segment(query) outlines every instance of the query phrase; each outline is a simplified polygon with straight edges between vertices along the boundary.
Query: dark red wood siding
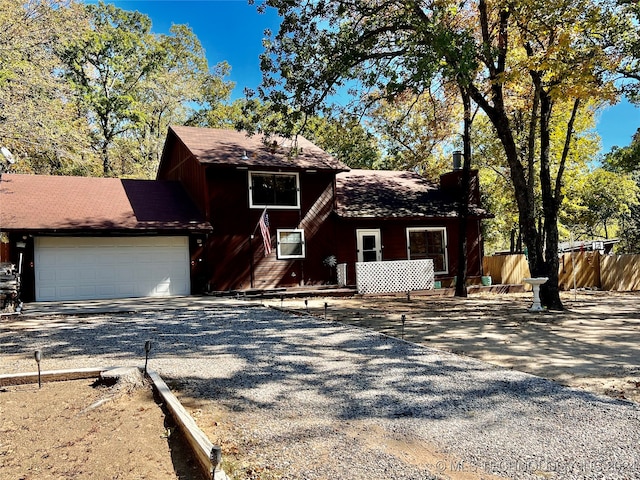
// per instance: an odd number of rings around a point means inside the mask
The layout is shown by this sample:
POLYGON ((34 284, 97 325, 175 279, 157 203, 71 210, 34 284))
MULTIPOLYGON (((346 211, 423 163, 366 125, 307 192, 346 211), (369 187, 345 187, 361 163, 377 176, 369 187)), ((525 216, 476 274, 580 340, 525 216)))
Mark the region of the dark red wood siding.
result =
POLYGON ((169 135, 167 141, 163 155, 163 159, 156 178, 164 180, 179 180, 198 208, 205 216, 208 221, 209 214, 208 210, 209 204, 207 193, 205 171, 204 167, 174 135, 169 135))
POLYGON ((265 257, 261 232, 257 227, 263 208, 249 208, 249 170, 232 168, 208 168, 206 176, 208 185, 209 211, 209 220, 214 228, 207 245, 206 255, 209 272, 207 281, 209 290, 218 291, 253 288, 257 289, 327 283, 333 279, 331 270, 323 264, 323 260, 331 254, 336 255, 334 244, 334 231, 331 215, 334 199, 334 173, 313 173, 299 172, 301 209, 268 209, 273 252, 265 257), (304 229, 306 254, 304 259, 277 259, 276 233, 278 229, 304 229))
MULTIPOLYGON (((355 284, 355 263, 357 259, 356 230, 361 229, 379 229, 381 234, 382 260, 408 260, 407 228, 438 227, 446 229, 447 241, 448 273, 436 275, 436 279, 442 279, 451 278, 456 275, 457 267, 457 247, 459 239, 459 227, 457 218, 414 221, 388 219, 384 220, 368 219, 339 219, 337 227, 338 263, 347 263, 347 279, 349 284, 355 284)), ((482 246, 479 220, 470 220, 467 235, 467 248, 468 256, 467 273, 469 277, 479 277, 482 273, 482 246)))

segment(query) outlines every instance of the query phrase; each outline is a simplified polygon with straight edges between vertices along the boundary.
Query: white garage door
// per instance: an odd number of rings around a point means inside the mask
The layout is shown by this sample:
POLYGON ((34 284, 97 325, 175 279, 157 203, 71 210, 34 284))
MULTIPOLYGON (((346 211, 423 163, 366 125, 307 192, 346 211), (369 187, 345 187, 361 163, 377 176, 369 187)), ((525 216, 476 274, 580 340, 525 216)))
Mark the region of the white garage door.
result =
POLYGON ((37 301, 124 298, 136 297, 186 295, 190 293, 188 237, 148 237, 35 237, 35 281, 37 301))

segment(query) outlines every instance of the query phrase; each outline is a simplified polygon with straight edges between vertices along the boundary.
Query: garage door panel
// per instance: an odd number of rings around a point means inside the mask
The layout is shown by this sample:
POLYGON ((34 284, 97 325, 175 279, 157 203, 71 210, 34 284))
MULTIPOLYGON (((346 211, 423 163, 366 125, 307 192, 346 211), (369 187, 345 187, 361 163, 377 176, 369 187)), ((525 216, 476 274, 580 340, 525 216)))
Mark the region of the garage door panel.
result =
POLYGON ((95 295, 99 298, 114 298, 116 295, 116 285, 99 285, 94 289, 95 295))
MULTIPOLYGON (((62 299, 72 297, 76 295, 77 289, 75 286, 58 286, 55 290, 57 296, 64 298, 62 299)), ((77 298, 86 298, 88 297, 84 297, 80 296, 77 298)))
POLYGON ((169 295, 171 290, 171 283, 172 282, 168 281, 166 282, 162 282, 156 285, 154 289, 154 292, 158 295, 169 295))
POLYGON ((56 288, 54 287, 41 287, 39 290, 41 297, 46 298, 55 298, 56 294, 56 288))
POLYGON ((51 300, 117 298, 149 296, 189 295, 190 291, 188 241, 187 237, 54 237, 37 237, 35 242, 36 300, 42 301, 51 300))
POLYGON ((99 272, 98 271, 94 269, 89 269, 91 270, 81 270, 79 273, 79 278, 84 281, 95 281, 98 277, 98 272, 100 275, 100 277, 105 278, 104 274, 104 270, 99 272))
POLYGON ((45 282, 49 283, 49 282, 53 283, 55 280, 55 271, 53 269, 49 269, 45 270, 39 270, 36 276, 36 282, 40 283, 45 282))
POLYGON ((111 265, 107 265, 109 266, 105 266, 100 269, 100 277, 101 277, 103 281, 113 283, 116 279, 116 273, 115 268, 111 265))
POLYGON ((56 260, 55 256, 51 256, 43 255, 39 252, 37 252, 34 259, 36 264, 37 264, 43 267, 48 267, 55 266, 56 264, 56 260))
POLYGON ((78 287, 77 288, 76 290, 80 298, 91 298, 96 296, 96 286, 83 285, 78 287))
POLYGON ((116 296, 119 298, 124 298, 142 296, 138 292, 134 283, 127 284, 125 283, 121 283, 116 286, 116 296))
POLYGON ((115 282, 123 284, 127 284, 133 280, 141 280, 138 278, 136 278, 137 272, 131 272, 127 269, 122 266, 115 267, 115 282))

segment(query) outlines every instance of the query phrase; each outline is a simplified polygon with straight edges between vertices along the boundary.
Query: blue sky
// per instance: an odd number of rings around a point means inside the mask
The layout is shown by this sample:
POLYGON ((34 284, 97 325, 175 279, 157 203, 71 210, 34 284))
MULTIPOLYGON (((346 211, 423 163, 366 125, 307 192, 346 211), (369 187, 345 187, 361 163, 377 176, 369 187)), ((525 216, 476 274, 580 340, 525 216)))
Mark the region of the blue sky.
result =
POLYGON ((279 18, 274 8, 260 15, 255 5, 249 5, 247 0, 104 0, 126 10, 136 10, 149 16, 152 21, 152 31, 156 33, 168 33, 172 24, 186 24, 192 29, 205 49, 210 66, 225 60, 232 68, 229 79, 237 84, 232 95, 234 99, 244 97, 244 87, 255 88, 260 84, 261 78, 259 56, 263 50, 262 42, 265 28, 269 28, 276 34, 278 30, 279 18))
MULTIPOLYGON (((259 65, 259 56, 262 51, 263 31, 268 28, 277 33, 279 19, 274 9, 269 9, 263 14, 258 14, 256 7, 248 4, 247 0, 105 0, 125 10, 136 10, 149 16, 153 25, 152 30, 156 33, 167 33, 172 24, 188 24, 199 39, 205 49, 210 66, 225 60, 232 68, 229 80, 237 83, 232 98, 242 98, 245 87, 256 88, 262 80, 259 65)), ((602 151, 607 153, 613 145, 624 146, 629 144, 632 136, 640 126, 640 109, 624 101, 619 104, 604 111, 599 118, 597 130, 602 139, 602 151)))

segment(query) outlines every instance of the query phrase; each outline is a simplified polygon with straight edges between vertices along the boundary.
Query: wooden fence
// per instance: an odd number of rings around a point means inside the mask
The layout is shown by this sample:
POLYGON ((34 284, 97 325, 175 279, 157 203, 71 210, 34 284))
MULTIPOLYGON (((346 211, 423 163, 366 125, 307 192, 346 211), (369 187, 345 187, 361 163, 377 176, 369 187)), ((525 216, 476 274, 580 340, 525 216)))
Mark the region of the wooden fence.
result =
POLYGON ((601 289, 606 290, 625 291, 640 290, 640 255, 617 255, 613 256, 603 256, 601 260, 601 289))
POLYGON ((600 262, 601 257, 600 252, 580 252, 564 253, 559 256, 559 275, 558 282, 561 290, 569 290, 574 288, 574 281, 576 288, 601 288, 600 273, 601 273, 600 262))
POLYGON ((491 276, 492 284, 521 284, 523 278, 530 278, 529 267, 525 255, 521 254, 516 254, 512 255, 505 255, 487 256, 483 258, 483 270, 485 275, 491 276))
MULTIPOLYGON (((598 252, 573 252, 560 255, 559 260, 559 285, 561 290, 569 290, 574 288, 574 281, 576 288, 596 288, 611 291, 625 291, 640 290, 640 255, 602 255, 598 252)), ((522 279, 530 276, 528 264, 524 255, 520 254, 500 255, 484 257, 483 264, 485 275, 491 275, 493 284, 522 284, 522 279)))

